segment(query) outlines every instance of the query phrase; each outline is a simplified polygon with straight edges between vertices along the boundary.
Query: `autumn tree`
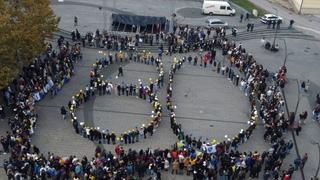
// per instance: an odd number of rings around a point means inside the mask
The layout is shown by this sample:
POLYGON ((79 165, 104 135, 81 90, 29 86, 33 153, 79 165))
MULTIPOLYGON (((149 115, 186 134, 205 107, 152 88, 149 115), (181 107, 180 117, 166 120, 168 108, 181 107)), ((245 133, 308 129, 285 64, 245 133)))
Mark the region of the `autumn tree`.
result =
POLYGON ((45 39, 52 37, 53 32, 57 30, 58 21, 51 8, 49 0, 0 0, 0 90, 7 86, 19 72, 23 66, 27 65, 44 50, 45 39))

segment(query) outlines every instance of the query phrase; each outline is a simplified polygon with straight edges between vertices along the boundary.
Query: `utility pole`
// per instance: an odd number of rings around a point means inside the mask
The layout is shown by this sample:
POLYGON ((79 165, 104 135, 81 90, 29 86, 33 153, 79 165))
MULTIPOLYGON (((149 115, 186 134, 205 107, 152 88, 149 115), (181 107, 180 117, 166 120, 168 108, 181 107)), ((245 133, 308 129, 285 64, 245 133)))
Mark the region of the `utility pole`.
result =
MULTIPOLYGON (((278 27, 277 29, 278 25, 275 29, 275 33, 273 43, 271 48, 274 48, 275 46, 277 35, 278 31, 278 27)), ((273 7, 273 9, 277 10, 276 11, 276 15, 278 18, 278 9, 273 7)), ((278 23, 278 22, 277 21, 277 23, 278 23)))
POLYGON ((293 52, 288 53, 287 50, 287 45, 286 40, 281 38, 281 39, 278 40, 282 40, 284 42, 285 52, 285 58, 283 64, 283 66, 286 66, 287 59, 289 55, 293 55, 295 53, 293 52))
POLYGON ((285 57, 283 65, 285 67, 288 55, 287 51, 287 47, 286 40, 284 39, 282 39, 284 43, 285 47, 285 57))

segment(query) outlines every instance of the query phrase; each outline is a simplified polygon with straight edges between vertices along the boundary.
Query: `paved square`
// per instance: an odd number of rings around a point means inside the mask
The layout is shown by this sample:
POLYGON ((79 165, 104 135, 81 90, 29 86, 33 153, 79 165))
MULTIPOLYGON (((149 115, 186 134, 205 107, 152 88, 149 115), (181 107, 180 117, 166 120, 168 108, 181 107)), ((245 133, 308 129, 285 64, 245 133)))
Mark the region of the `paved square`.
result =
POLYGON ((128 96, 107 95, 96 98, 94 103, 93 114, 94 123, 95 127, 99 127, 104 130, 108 129, 110 132, 113 131, 117 134, 119 134, 132 129, 136 127, 140 128, 142 124, 148 124, 150 118, 152 107, 151 109, 151 104, 147 101, 139 98, 138 100, 135 96, 128 96))
POLYGON ((205 68, 199 65, 195 66, 185 63, 182 68, 175 74, 173 90, 174 103, 177 107, 176 113, 178 122, 181 123, 183 128, 187 134, 191 133, 194 137, 202 137, 203 141, 207 138, 211 140, 214 136, 218 141, 224 141, 226 135, 231 138, 238 134, 241 129, 246 129, 248 125, 247 124, 249 112, 248 98, 241 92, 239 88, 235 86, 224 76, 213 71, 211 66, 205 68))
MULTIPOLYGON (((274 34, 273 30, 268 29, 256 19, 249 22, 255 22, 255 31, 246 33, 246 26, 247 22, 239 23, 239 14, 235 17, 223 16, 219 18, 228 22, 231 26, 235 25, 240 30, 236 38, 232 38, 227 30, 227 37, 242 43, 248 52, 252 53, 258 62, 272 72, 276 72, 281 65, 286 54, 284 48, 287 40, 289 55, 292 51, 294 56, 289 56, 287 64, 288 74, 288 81, 284 90, 290 111, 294 111, 297 105, 297 113, 307 110, 309 114, 307 121, 300 135, 296 137, 297 145, 283 162, 282 169, 287 170, 289 165, 298 157, 297 149, 301 155, 308 153, 309 159, 304 169, 306 178, 310 179, 316 170, 319 160, 318 148, 310 142, 316 140, 320 133, 318 123, 310 120, 315 96, 319 90, 319 41, 311 40, 301 32, 295 32, 287 29, 286 24, 279 30, 277 42, 281 46, 278 53, 268 51, 261 47, 260 39, 264 35, 268 41, 272 41, 274 34), (310 92, 300 94, 299 83, 307 80, 311 81, 310 92), (296 105, 297 98, 301 103, 296 105)), ((219 141, 226 140, 225 135, 231 138, 242 129, 246 129, 250 109, 247 97, 225 77, 215 72, 209 67, 192 66, 187 64, 175 74, 174 82, 174 102, 176 106, 177 120, 181 124, 185 132, 203 140, 215 138, 219 141)), ((59 27, 70 31, 75 29, 73 22, 74 15, 80 19, 78 29, 83 35, 89 31, 93 32, 98 28, 102 31, 105 23, 108 27, 111 23, 110 17, 112 13, 125 13, 145 15, 165 16, 169 18, 173 12, 177 12, 177 19, 180 24, 189 24, 195 26, 204 26, 208 17, 197 14, 203 3, 196 1, 141 0, 105 1, 106 11, 98 10, 104 3, 100 0, 66 0, 62 3, 52 0, 52 6, 57 16, 61 17, 59 27), (140 8, 143 3, 147 8, 140 8)), ((47 97, 42 101, 38 103, 36 109, 39 116, 35 133, 32 137, 32 143, 39 147, 42 153, 52 152, 60 156, 67 156, 72 155, 92 157, 97 144, 76 134, 69 119, 64 121, 60 117, 60 107, 67 104, 73 95, 88 84, 91 67, 98 55, 98 50, 83 48, 84 60, 75 64, 75 75, 72 79, 54 99, 47 97)), ((88 121, 90 125, 98 126, 102 129, 109 129, 118 133, 134 128, 143 123, 147 123, 151 108, 150 104, 134 97, 111 95, 105 95, 90 101, 83 105, 77 112, 77 117, 81 120, 88 121)), ((103 73, 105 78, 115 83, 138 83, 138 78, 144 83, 148 82, 150 77, 154 78, 158 75, 154 66, 131 62, 129 63, 118 63, 107 68, 103 73), (118 68, 120 64, 124 67, 124 77, 117 77, 118 68)), ((137 143, 124 146, 124 149, 169 148, 178 140, 170 128, 170 120, 165 110, 161 123, 153 136, 137 143)), ((239 151, 246 152, 257 150, 261 152, 269 149, 271 145, 263 141, 262 137, 265 130, 260 121, 249 141, 240 146, 239 151)), ((300 29, 307 30, 311 28, 303 28, 304 24, 318 27, 316 21, 305 21, 297 17, 295 26, 300 29)), ((165 56, 163 60, 165 67, 165 80, 174 56, 165 56)), ((164 109, 165 109, 166 86, 159 91, 159 98, 164 109)), ((173 176, 169 173, 164 172, 163 179, 191 179, 191 177, 181 176, 173 176)), ((114 152, 114 145, 102 145, 108 151, 114 152)), ((287 140, 292 140, 293 136, 290 131, 284 134, 287 140)), ((300 173, 295 172, 292 179, 301 179, 300 173)), ((276 7, 280 14, 288 12, 280 7, 276 7)), ((299 16, 292 13, 288 13, 286 19, 299 16)), ((259 3, 263 2, 270 3, 265 0, 249 0, 259 3)), ((217 59, 222 60, 221 53, 218 49, 217 59)), ((267 4, 270 12, 274 11, 274 7, 267 4)), ((0 180, 5 175, 1 172, 0 180)))

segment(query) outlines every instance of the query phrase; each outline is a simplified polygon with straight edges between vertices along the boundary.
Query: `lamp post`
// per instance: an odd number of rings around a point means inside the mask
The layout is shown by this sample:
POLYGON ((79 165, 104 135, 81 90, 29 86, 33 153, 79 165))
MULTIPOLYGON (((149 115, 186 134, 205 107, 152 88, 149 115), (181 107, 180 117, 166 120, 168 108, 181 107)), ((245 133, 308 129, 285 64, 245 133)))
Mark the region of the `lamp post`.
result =
POLYGON ((314 178, 317 178, 319 173, 320 167, 320 143, 316 141, 312 140, 311 143, 311 144, 316 145, 317 145, 319 153, 318 167, 317 168, 316 172, 314 176, 314 178))
POLYGON ((281 38, 282 39, 279 38, 280 41, 281 39, 284 43, 285 51, 285 58, 283 64, 283 66, 286 66, 286 64, 288 56, 292 55, 295 53, 293 52, 288 53, 287 50, 287 45, 286 40, 281 38))
MULTIPOLYGON (((275 46, 275 44, 277 36, 278 29, 276 26, 275 31, 275 33, 273 42, 272 47, 273 49, 275 46)), ((278 17, 278 9, 273 7, 273 8, 276 12, 276 16, 278 17)))
POLYGON ((287 54, 286 55, 284 61, 283 66, 286 66, 287 57, 290 55, 293 55, 294 53, 295 52, 291 52, 287 54))

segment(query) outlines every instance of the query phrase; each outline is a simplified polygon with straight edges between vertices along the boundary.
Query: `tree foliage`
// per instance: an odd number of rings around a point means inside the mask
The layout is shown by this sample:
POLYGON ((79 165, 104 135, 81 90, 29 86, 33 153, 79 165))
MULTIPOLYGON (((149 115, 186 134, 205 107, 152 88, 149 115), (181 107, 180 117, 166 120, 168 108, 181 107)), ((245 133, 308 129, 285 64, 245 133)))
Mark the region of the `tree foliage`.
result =
POLYGON ((50 0, 0 0, 0 73, 0 90, 4 88, 16 75, 22 67, 29 64, 33 59, 39 55, 44 48, 44 43, 46 38, 51 38, 53 32, 57 30, 58 21, 51 8, 50 7, 50 0))

